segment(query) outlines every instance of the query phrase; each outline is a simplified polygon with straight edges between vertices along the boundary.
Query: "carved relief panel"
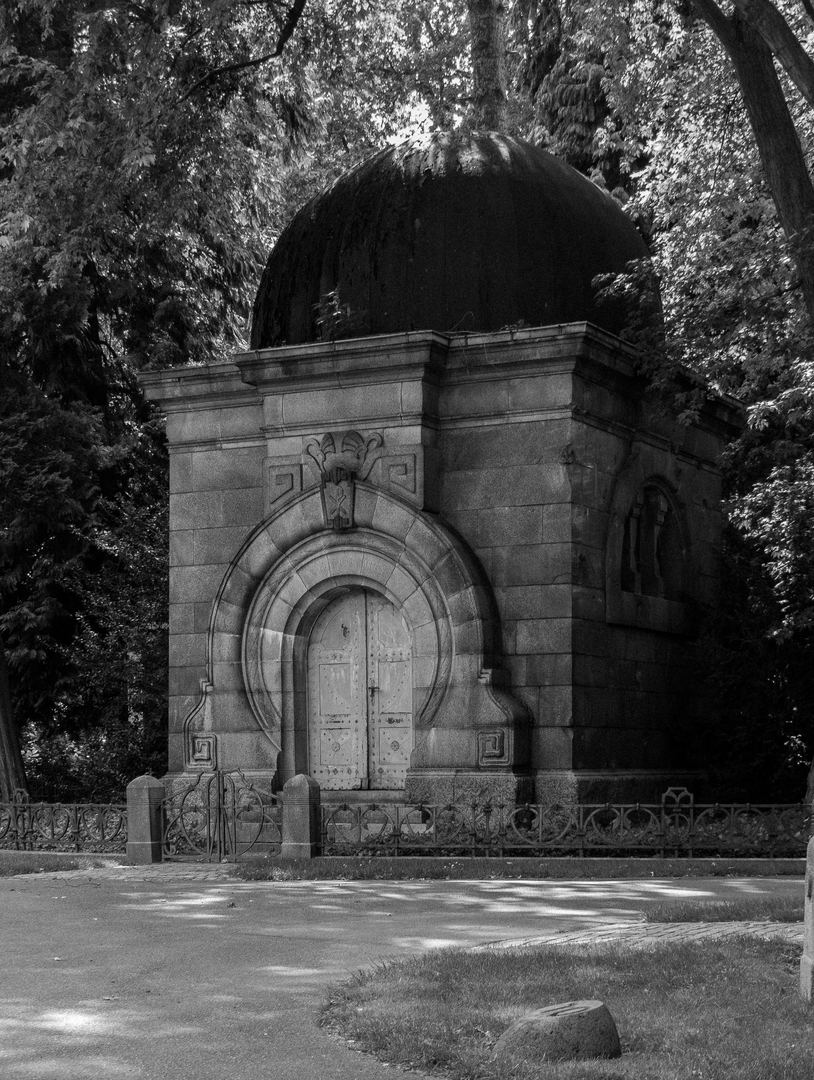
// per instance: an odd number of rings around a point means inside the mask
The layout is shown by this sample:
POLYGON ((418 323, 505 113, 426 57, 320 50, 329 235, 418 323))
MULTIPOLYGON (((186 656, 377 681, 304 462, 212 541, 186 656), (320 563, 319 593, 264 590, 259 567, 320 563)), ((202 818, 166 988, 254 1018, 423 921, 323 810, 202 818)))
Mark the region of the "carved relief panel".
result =
POLYGON ((267 459, 265 478, 265 513, 271 513, 306 490, 317 486, 321 488, 326 527, 336 529, 353 528, 354 487, 357 481, 363 481, 407 500, 420 509, 424 503, 424 449, 421 445, 387 448, 382 433, 374 431, 365 433, 351 430, 310 436, 303 439, 303 450, 300 456, 271 456, 267 459))

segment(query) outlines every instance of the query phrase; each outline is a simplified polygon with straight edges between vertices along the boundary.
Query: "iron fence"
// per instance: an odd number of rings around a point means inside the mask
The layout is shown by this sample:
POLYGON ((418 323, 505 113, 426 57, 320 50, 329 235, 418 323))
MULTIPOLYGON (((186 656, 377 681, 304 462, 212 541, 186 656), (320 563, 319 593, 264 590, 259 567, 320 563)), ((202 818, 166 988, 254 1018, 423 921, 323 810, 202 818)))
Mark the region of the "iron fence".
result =
POLYGON ((431 806, 386 804, 326 806, 322 808, 322 850, 325 855, 454 856, 540 856, 544 855, 690 857, 695 856, 742 857, 804 856, 811 826, 811 807, 801 804, 696 804, 687 789, 669 789, 659 804, 497 805, 484 804, 431 806))
POLYGON ((229 773, 219 771, 199 774, 195 781, 170 795, 163 803, 163 857, 170 860, 187 859, 203 859, 210 862, 232 861, 248 854, 278 854, 280 849, 282 808, 276 796, 256 783, 248 780, 241 772, 229 773))
POLYGON ((120 853, 125 851, 127 836, 127 812, 124 804, 58 803, 32 802, 23 794, 19 794, 12 803, 0 803, 0 848, 25 851, 120 853))

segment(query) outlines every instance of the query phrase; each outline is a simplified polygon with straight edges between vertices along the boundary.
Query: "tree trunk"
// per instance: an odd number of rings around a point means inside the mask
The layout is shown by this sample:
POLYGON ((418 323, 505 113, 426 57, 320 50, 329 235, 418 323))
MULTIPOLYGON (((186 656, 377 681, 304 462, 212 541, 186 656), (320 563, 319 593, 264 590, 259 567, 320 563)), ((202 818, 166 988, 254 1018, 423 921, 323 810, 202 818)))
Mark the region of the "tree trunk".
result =
POLYGON ((814 322, 814 191, 793 120, 774 66, 773 53, 762 36, 736 7, 731 17, 725 16, 714 0, 693 0, 694 8, 720 40, 733 64, 781 225, 790 243, 800 277, 804 299, 812 326, 814 322))
POLYGON ((12 800, 16 790, 27 790, 27 783, 20 748, 19 739, 12 712, 11 699, 4 648, 0 641, 0 801, 7 802, 12 800))
POLYGON ((500 131, 504 129, 506 108, 505 47, 504 25, 505 9, 503 0, 467 0, 470 34, 473 80, 473 127, 482 130, 500 131))
POLYGON ((760 34, 771 50, 776 60, 781 64, 809 104, 814 108, 814 61, 809 55, 779 10, 768 0, 734 0, 734 4, 743 16, 760 34))

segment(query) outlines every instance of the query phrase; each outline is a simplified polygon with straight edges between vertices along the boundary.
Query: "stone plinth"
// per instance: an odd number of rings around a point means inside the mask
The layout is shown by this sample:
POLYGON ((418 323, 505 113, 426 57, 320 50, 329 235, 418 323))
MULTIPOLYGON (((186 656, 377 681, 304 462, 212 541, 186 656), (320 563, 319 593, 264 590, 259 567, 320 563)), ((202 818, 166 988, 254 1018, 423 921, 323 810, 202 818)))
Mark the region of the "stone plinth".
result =
POLYGON ((285 858, 311 858, 319 853, 320 822, 320 786, 311 776, 300 774, 287 781, 283 789, 283 810, 281 856, 285 858))
POLYGON ((126 851, 127 861, 132 865, 150 864, 162 861, 162 818, 161 807, 166 795, 164 785, 160 780, 148 775, 143 775, 135 779, 128 784, 126 793, 128 824, 126 851))

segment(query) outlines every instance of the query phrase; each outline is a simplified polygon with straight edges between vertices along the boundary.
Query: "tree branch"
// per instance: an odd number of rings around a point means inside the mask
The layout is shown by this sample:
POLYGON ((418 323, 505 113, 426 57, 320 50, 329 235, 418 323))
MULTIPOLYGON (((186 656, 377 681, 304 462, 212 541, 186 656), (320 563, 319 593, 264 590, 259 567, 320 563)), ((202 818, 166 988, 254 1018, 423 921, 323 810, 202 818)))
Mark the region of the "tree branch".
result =
POLYGON ((204 86, 223 74, 260 66, 268 61, 279 58, 283 51, 286 44, 291 37, 303 13, 307 0, 295 0, 288 12, 277 41, 274 50, 261 56, 253 58, 249 60, 221 66, 210 71, 181 96, 178 103, 182 103, 204 86))
POLYGON ((700 18, 708 24, 729 53, 735 46, 734 32, 730 21, 714 0, 691 0, 692 6, 700 18))
POLYGON ((734 5, 759 33, 810 106, 814 107, 814 61, 804 48, 782 14, 770 0, 734 0, 734 5))

